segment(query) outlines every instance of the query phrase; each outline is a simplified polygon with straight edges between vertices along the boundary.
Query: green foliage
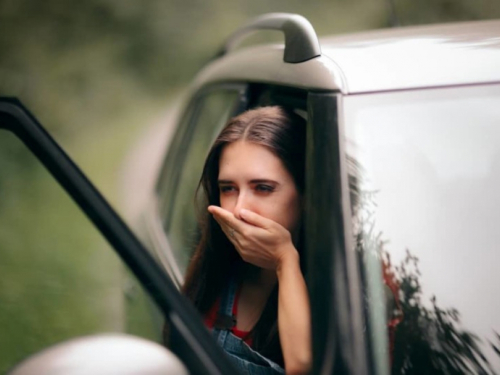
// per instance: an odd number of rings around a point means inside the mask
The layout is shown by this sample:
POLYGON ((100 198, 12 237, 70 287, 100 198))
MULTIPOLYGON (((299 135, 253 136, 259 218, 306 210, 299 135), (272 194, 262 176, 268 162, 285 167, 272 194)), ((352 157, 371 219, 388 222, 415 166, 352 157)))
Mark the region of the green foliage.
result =
POLYGON ((120 282, 119 262, 97 237, 95 232, 52 179, 41 168, 24 147, 5 132, 0 132, 3 145, 7 144, 13 156, 25 154, 17 159, 25 163, 16 163, 15 159, 2 158, 10 161, 9 170, 2 169, 2 214, 0 218, 0 271, 1 277, 0 288, 0 372, 4 373, 8 367, 27 355, 46 346, 74 336, 107 330, 114 326, 119 312, 120 294, 116 292, 120 282), (29 170, 22 170, 23 164, 31 166, 29 170))
POLYGON ((470 21, 484 19, 493 19, 500 17, 500 5, 498 1, 494 0, 423 0, 419 1, 405 0, 393 0, 394 6, 401 25, 412 25, 445 22, 470 21))

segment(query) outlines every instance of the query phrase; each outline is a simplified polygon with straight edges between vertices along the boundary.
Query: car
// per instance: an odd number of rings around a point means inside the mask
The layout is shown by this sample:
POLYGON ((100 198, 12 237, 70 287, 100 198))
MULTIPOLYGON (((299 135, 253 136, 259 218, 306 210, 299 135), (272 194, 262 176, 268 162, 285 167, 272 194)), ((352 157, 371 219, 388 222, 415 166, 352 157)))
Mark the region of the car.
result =
POLYGON ((64 365, 67 373, 111 373, 148 373, 235 374, 235 370, 208 333, 194 307, 178 292, 198 234, 193 201, 204 158, 214 138, 230 117, 253 107, 275 104, 287 107, 307 119, 305 275, 311 302, 313 350, 313 374, 365 374, 500 373, 500 294, 498 237, 499 203, 495 188, 500 177, 500 131, 496 131, 500 110, 500 20, 384 30, 318 39, 311 24, 302 16, 278 13, 257 17, 232 35, 218 54, 193 81, 190 97, 182 110, 151 195, 136 228, 141 234, 142 244, 29 111, 14 99, 0 99, 0 127, 19 137, 54 176, 120 255, 170 323, 173 337, 168 350, 145 340, 127 336, 100 335, 66 341, 29 357, 11 370, 11 375, 56 373, 64 365), (235 48, 242 37, 261 28, 283 31, 286 43, 235 48))
POLYGON ((311 24, 300 15, 268 14, 251 21, 229 37, 218 55, 194 78, 188 100, 175 126, 176 132, 165 151, 166 155, 138 227, 145 242, 179 288, 196 241, 197 229, 193 200, 205 157, 217 133, 230 117, 252 107, 276 104, 287 107, 306 118, 309 125, 307 144, 306 235, 307 281, 311 298, 314 360, 313 373, 368 373, 500 373, 500 281, 497 270, 500 259, 498 230, 500 201, 496 192, 500 179, 500 20, 385 29, 318 39, 311 24), (270 28, 284 32, 284 44, 256 45, 237 48, 239 42, 251 32, 270 28))

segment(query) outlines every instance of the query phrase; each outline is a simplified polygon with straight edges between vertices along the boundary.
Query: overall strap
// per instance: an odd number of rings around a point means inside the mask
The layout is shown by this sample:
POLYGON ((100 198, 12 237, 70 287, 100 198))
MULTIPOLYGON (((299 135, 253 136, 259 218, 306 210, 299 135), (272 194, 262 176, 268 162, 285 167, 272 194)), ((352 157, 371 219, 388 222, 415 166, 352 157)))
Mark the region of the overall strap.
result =
POLYGON ((213 333, 220 346, 223 346, 226 338, 231 329, 236 326, 236 317, 232 313, 236 295, 237 285, 232 277, 224 290, 224 291, 221 297, 221 301, 218 312, 216 320, 214 324, 213 333))

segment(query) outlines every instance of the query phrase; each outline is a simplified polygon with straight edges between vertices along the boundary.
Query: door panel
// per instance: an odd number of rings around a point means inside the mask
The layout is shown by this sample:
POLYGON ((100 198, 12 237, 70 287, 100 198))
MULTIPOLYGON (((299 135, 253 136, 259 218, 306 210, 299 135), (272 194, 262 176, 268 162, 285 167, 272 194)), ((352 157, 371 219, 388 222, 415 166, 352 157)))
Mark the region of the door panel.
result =
POLYGON ((500 373, 500 279, 498 270, 500 234, 498 229, 500 206, 498 187, 500 183, 500 85, 487 85, 353 96, 345 99, 345 119, 347 154, 353 163, 351 175, 357 201, 353 202, 356 243, 363 264, 366 284, 366 305, 371 317, 371 330, 379 354, 391 360, 394 373, 500 373))

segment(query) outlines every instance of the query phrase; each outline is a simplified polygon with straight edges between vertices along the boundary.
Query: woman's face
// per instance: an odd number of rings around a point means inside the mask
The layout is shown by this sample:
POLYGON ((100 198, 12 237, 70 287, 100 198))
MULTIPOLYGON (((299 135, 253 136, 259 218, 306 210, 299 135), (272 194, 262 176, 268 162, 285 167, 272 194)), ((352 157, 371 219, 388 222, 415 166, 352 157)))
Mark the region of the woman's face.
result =
POLYGON ((290 231, 292 235, 296 233, 300 219, 301 207, 301 199, 291 175, 286 169, 280 159, 265 147, 250 142, 238 141, 224 147, 220 157, 218 181, 221 207, 231 212, 238 218, 241 209, 247 209, 278 223, 290 231))

